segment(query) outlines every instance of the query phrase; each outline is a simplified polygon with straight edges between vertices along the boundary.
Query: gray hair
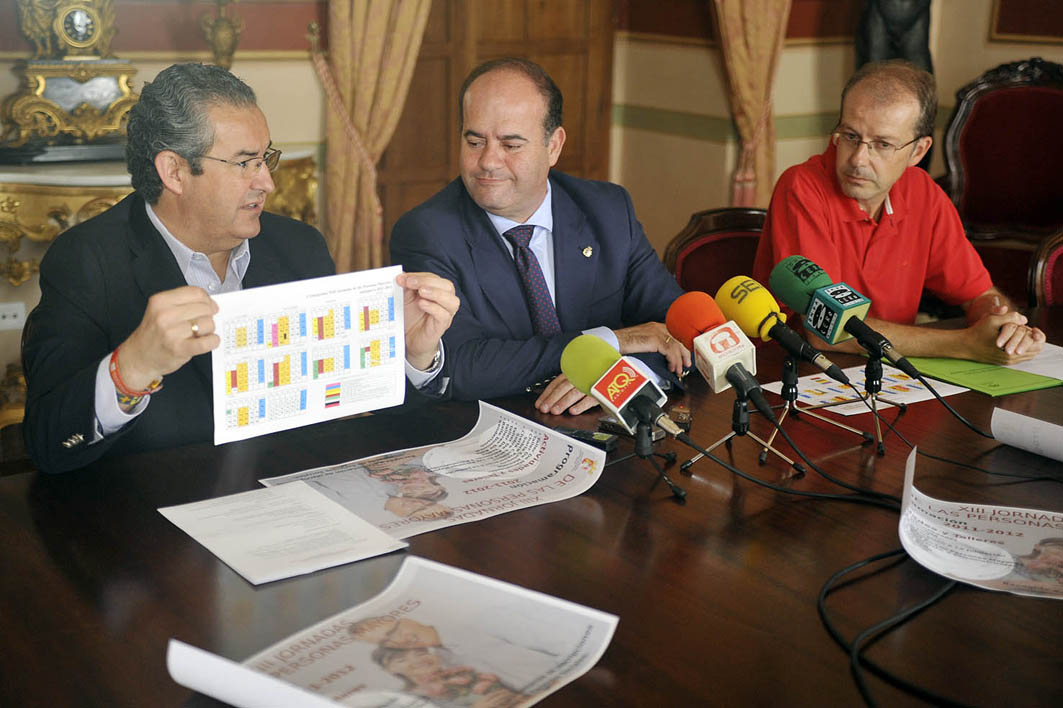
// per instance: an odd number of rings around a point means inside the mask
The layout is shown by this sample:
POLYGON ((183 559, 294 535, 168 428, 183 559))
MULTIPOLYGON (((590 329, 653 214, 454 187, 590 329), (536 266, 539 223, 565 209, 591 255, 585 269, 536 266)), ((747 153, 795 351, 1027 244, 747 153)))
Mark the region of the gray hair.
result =
POLYGON ((154 164, 155 156, 169 149, 186 159, 195 175, 203 173, 201 159, 213 146, 215 135, 208 116, 209 109, 216 105, 243 107, 256 105, 256 98, 252 89, 228 71, 217 66, 190 63, 172 65, 158 74, 155 80, 145 85, 138 102, 129 112, 127 131, 126 160, 133 187, 148 203, 155 204, 161 194, 163 186, 154 164))

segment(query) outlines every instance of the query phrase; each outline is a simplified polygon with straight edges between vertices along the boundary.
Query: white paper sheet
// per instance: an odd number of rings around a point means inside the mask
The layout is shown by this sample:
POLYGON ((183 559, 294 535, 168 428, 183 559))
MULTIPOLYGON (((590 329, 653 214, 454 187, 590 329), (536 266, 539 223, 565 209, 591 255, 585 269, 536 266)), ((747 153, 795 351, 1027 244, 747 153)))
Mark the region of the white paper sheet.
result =
POLYGON ((1063 599, 1063 512, 940 500, 924 494, 913 484, 916 454, 914 448, 907 458, 901 514, 898 531, 903 547, 914 560, 933 572, 977 587, 1029 596, 1063 599))
POLYGON ((1042 351, 1031 360, 1017 364, 1009 365, 1009 368, 1059 379, 1063 379, 1063 347, 1049 343, 1045 343, 1042 351))
POLYGON ((995 438, 1008 445, 1056 460, 1063 461, 1063 426, 1051 423, 1000 408, 994 408, 991 420, 991 432, 995 438))
POLYGON ((278 486, 300 480, 397 539, 520 509, 570 498, 588 490, 600 477, 606 458, 604 451, 568 437, 525 418, 480 401, 480 416, 474 428, 459 440, 402 450, 334 465, 260 480, 265 486, 278 486))
POLYGON ((170 639, 166 657, 168 672, 178 684, 238 707, 245 708, 334 708, 335 704, 331 701, 303 690, 291 684, 253 670, 175 639, 170 639))
POLYGON ((173 678, 180 684, 239 707, 344 705, 354 708, 418 708, 476 706, 523 708, 538 702, 590 670, 608 647, 618 621, 616 616, 524 588, 420 558, 407 557, 390 586, 375 597, 295 633, 244 661, 242 666, 171 639, 166 662, 173 678))
POLYGON ((350 512, 302 482, 266 488, 188 504, 158 509, 160 513, 203 545, 250 582, 257 584, 307 573, 393 551, 406 546, 350 512))
POLYGON ((403 290, 394 282, 401 268, 396 266, 256 288, 214 296, 220 311, 215 315, 216 331, 223 341, 212 357, 215 445, 403 403, 405 392, 403 290))
MULTIPOLYGON (((798 381, 798 394, 797 403, 803 406, 813 406, 849 400, 857 398, 857 392, 864 395, 864 365, 842 369, 855 389, 843 385, 823 374, 814 374, 800 377, 798 381)), ((933 399, 933 395, 923 383, 884 363, 880 395, 890 400, 908 404, 933 399)), ((848 416, 870 412, 868 406, 858 400, 851 403, 843 403, 824 409, 838 414, 848 416)), ((934 380, 932 386, 943 397, 963 392, 969 389, 934 380)), ((779 394, 783 385, 781 380, 762 385, 763 389, 779 394)), ((877 404, 879 409, 890 407, 886 400, 880 398, 877 404)))

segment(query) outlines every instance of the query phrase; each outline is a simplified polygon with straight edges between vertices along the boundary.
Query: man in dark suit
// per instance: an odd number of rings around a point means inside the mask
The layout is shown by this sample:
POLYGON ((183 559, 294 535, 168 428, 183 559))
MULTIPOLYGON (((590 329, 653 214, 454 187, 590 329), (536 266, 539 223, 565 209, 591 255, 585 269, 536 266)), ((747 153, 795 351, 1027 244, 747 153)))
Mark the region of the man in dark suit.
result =
MULTIPOLYGON (((302 223, 262 211, 266 195, 275 189, 270 174, 280 158, 251 88, 219 67, 188 64, 166 68, 144 91, 129 116, 127 160, 135 193, 108 211, 64 233, 52 244, 41 265, 41 303, 30 315, 24 334, 23 356, 28 392, 24 431, 29 452, 40 469, 57 472, 81 467, 106 454, 210 440, 212 431, 211 363, 208 353, 220 344, 213 318, 218 309, 210 294, 331 274, 335 269, 320 232, 302 223)), ((399 277, 405 293, 407 377, 422 386, 440 372, 441 337, 458 305, 451 284, 435 275, 406 273, 399 277)))
MULTIPOLYGON (((454 282, 462 305, 445 337, 452 394, 459 398, 485 398, 513 394, 558 373, 561 352, 571 340, 585 331, 600 336, 624 354, 649 354, 646 360, 666 386, 691 362, 689 352, 669 335, 663 321, 668 308, 681 291, 645 238, 626 190, 614 184, 577 179, 552 170, 565 142, 561 92, 540 66, 523 59, 500 59, 480 65, 465 80, 459 98, 461 117, 460 178, 397 221, 391 237, 392 261, 412 270, 431 270, 454 282)), ((582 412, 595 405, 560 375, 548 385, 535 403, 543 413, 582 412)))

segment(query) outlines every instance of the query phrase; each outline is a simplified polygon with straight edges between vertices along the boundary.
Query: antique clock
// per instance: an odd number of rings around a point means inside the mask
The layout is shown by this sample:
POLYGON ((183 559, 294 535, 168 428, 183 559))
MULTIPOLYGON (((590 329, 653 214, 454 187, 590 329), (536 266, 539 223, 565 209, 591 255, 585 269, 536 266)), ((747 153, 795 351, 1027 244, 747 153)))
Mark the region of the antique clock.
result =
POLYGON ((112 57, 110 44, 116 30, 113 0, 17 0, 17 13, 21 32, 34 47, 33 58, 17 62, 14 70, 21 78, 20 90, 5 99, 0 110, 3 127, 0 137, 0 162, 120 159, 123 155, 125 119, 138 97, 131 91, 131 80, 136 71, 132 65, 112 57))

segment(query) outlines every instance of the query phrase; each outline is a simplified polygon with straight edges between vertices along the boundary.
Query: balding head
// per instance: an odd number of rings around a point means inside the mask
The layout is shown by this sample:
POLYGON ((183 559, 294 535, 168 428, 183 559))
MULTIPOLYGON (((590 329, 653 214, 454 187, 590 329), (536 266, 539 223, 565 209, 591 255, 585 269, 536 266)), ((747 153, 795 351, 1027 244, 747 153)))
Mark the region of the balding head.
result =
POLYGON ((853 74, 842 91, 841 114, 844 115, 846 97, 854 87, 859 86, 860 91, 871 98, 874 103, 883 107, 913 99, 918 103, 919 111, 914 128, 916 137, 933 136, 936 117, 937 101, 935 80, 931 74, 904 60, 891 60, 866 64, 853 74))

